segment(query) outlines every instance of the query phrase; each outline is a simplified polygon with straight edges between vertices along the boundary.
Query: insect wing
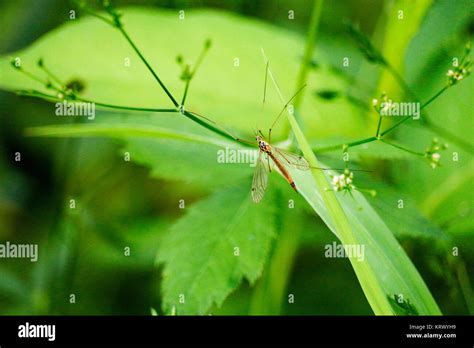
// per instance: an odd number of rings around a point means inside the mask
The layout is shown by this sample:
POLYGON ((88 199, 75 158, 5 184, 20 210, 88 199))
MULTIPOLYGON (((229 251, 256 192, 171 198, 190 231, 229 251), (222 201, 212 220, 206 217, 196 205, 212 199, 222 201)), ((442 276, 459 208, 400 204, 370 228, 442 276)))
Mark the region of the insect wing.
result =
POLYGON ((309 170, 310 166, 304 157, 287 151, 275 148, 273 148, 273 153, 276 158, 284 165, 286 165, 299 170, 309 170))
POLYGON ((267 186, 268 180, 268 167, 263 157, 261 151, 258 157, 256 166, 252 182, 252 186, 251 191, 252 198, 255 203, 259 203, 263 197, 267 186))

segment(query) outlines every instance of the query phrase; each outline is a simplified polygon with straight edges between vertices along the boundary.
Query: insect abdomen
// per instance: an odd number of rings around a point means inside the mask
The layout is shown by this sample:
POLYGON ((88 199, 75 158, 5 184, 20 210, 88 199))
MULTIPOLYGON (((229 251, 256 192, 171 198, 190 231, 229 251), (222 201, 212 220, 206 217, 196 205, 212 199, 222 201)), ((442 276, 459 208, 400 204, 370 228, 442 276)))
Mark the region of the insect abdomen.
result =
POLYGON ((298 192, 296 188, 296 186, 291 176, 287 170, 274 156, 270 151, 268 154, 272 159, 275 164, 288 182, 295 191, 298 192))
POLYGON ((299 191, 296 189, 296 186, 293 180, 292 182, 290 182, 291 187, 297 192, 299 191))

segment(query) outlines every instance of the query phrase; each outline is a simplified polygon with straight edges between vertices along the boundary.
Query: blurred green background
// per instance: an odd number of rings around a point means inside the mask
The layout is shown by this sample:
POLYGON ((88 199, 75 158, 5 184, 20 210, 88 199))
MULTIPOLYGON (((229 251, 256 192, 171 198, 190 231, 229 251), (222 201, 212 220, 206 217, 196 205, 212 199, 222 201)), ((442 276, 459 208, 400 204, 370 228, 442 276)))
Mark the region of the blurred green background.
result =
MULTIPOLYGON (((27 260, 0 259, 0 314, 150 314, 150 307, 161 310, 162 267, 154 265, 156 254, 164 235, 187 212, 177 208, 180 198, 189 206, 210 195, 209 183, 201 179, 207 168, 197 168, 195 173, 172 180, 173 173, 166 173, 166 161, 179 156, 179 151, 165 154, 166 146, 155 148, 162 156, 151 160, 145 150, 150 144, 145 141, 126 145, 121 139, 95 138, 47 138, 25 137, 25 128, 58 123, 48 102, 18 96, 2 90, 0 94, 0 242, 39 243, 40 260, 35 264, 27 260), (140 153, 138 160, 123 165, 123 150, 140 153), (72 196, 80 202, 78 210, 67 209, 72 196), (22 153, 22 162, 13 162, 16 151, 22 153), (123 257, 124 247, 131 247, 131 256, 123 257), (69 294, 76 294, 76 303, 69 303, 69 294)), ((460 55, 474 28, 471 2, 442 0, 429 3, 417 23, 414 13, 425 4, 409 5, 407 1, 324 1, 309 86, 305 96, 303 124, 313 145, 334 144, 346 139, 357 139, 372 134, 374 121, 367 109, 371 99, 383 88, 396 91, 394 84, 381 68, 366 61, 346 29, 345 22, 357 23, 401 73, 418 96, 425 101, 444 85, 452 57, 460 55), (406 8, 406 22, 396 27, 388 17, 397 7, 406 8), (342 68, 342 57, 350 57, 350 67, 342 68), (340 97, 324 98, 324 92, 336 92, 340 97)), ((439 135, 416 125, 404 127, 395 134, 398 141, 422 151, 435 136, 450 144, 441 169, 433 170, 423 161, 406 154, 376 146, 351 153, 361 166, 374 169, 374 174, 360 178, 360 187, 375 188, 379 195, 370 201, 405 249, 424 279, 444 314, 473 314, 471 280, 474 268, 473 216, 472 203, 473 154, 439 135), (405 211, 394 209, 399 199, 405 200, 405 211), (459 247, 461 257, 449 255, 452 247, 459 247), (450 160, 453 151, 459 154, 459 163, 450 160)), ((191 18, 194 10, 217 8, 245 18, 213 13, 212 20, 206 21, 206 11, 195 25, 203 29, 188 37, 189 43, 172 39, 180 33, 170 32, 160 52, 163 65, 153 64, 175 91, 182 86, 175 58, 178 53, 193 61, 207 36, 214 40, 208 61, 217 62, 221 58, 211 53, 223 45, 230 51, 256 33, 269 36, 265 48, 287 96, 293 92, 312 5, 310 1, 261 0, 257 1, 143 1, 114 1, 118 8, 137 5, 148 11, 160 9, 174 13, 184 8, 191 18), (248 32, 234 33, 225 28, 218 34, 205 27, 228 21, 245 24, 248 32), (288 19, 288 10, 296 12, 293 20, 288 19)), ((372 311, 347 260, 324 258, 324 246, 336 239, 314 212, 305 209, 291 226, 298 236, 288 248, 282 273, 283 291, 276 307, 267 308, 259 303, 267 274, 252 287, 246 280, 227 298, 221 307, 209 310, 212 314, 370 315, 372 311), (287 294, 295 294, 295 303, 287 303, 287 294)), ((249 138, 255 121, 250 115, 260 113, 264 69, 259 51, 251 51, 241 61, 249 80, 232 80, 232 74, 205 60, 190 92, 191 107, 225 124, 231 129, 249 138)), ((80 54, 86 67, 91 54, 104 59, 104 65, 91 72, 79 64, 68 78, 78 76, 86 81, 86 94, 104 101, 117 95, 122 105, 166 107, 166 100, 150 79, 141 85, 141 77, 124 75, 117 70, 117 80, 129 84, 101 83, 99 71, 116 69, 108 42, 101 37, 94 41, 95 31, 83 34, 86 47, 96 47, 94 51, 77 51, 73 48, 84 43, 75 41, 49 53, 48 61, 59 72, 71 71, 60 63, 80 54)), ((72 5, 65 1, 4 1, 0 1, 0 18, 3 34, 0 40, 0 54, 5 57, 32 44, 40 37, 67 22, 72 5)), ((472 144, 472 78, 446 91, 428 112, 436 123, 472 144)), ((101 111, 96 118, 149 124, 157 121, 151 116, 133 116, 101 111)), ((147 53, 146 42, 165 34, 143 31, 134 36, 147 53)), ((279 107, 274 92, 269 92, 270 103, 264 125, 273 118, 279 107)), ((340 165, 340 152, 320 155, 326 162, 340 165)), ((233 178, 232 173, 219 172, 222 187, 233 178)), ((10 72, 1 71, 0 79, 12 78, 10 72)), ((283 126, 274 133, 281 139, 285 130, 283 126)), ((8 80, 9 89, 18 82, 8 80)), ((241 184, 250 186, 250 169, 249 179, 241 184)), ((271 257, 263 269, 270 268, 271 257)), ((248 47, 259 47, 253 41, 248 47)))

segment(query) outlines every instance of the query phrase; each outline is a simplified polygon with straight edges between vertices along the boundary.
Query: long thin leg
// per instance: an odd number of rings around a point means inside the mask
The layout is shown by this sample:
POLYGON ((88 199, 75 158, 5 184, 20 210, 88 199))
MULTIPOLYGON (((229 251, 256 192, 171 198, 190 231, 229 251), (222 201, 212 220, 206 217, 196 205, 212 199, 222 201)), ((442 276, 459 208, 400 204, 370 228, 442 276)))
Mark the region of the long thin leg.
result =
MULTIPOLYGON (((262 114, 265 104, 266 100, 266 96, 267 84, 268 76, 269 62, 266 63, 265 72, 264 85, 263 92, 262 109, 262 114)), ((254 129, 258 129, 259 128, 258 121, 258 116, 256 122, 256 128, 254 129)))
POLYGON ((270 141, 271 132, 277 122, 283 113, 287 108, 290 104, 293 99, 307 86, 305 85, 303 85, 285 104, 284 106, 273 123, 269 130, 269 143, 270 141))
POLYGON ((266 100, 266 94, 267 84, 268 72, 269 66, 269 62, 266 63, 265 71, 264 88, 263 96, 262 107, 262 109, 264 105, 266 100))

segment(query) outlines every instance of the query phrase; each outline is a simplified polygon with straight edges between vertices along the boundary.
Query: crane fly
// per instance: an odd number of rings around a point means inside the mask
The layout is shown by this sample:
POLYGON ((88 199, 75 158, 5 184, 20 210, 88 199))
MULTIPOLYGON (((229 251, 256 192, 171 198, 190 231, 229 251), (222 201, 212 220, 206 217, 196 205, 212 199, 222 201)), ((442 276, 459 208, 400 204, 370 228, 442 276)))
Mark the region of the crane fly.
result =
POLYGON ((256 136, 256 140, 258 144, 259 150, 257 161, 253 178, 251 192, 253 201, 258 204, 263 197, 268 183, 268 175, 272 170, 273 165, 277 168, 293 189, 298 193, 294 180, 286 167, 290 167, 301 170, 308 170, 311 168, 306 160, 302 156, 271 146, 264 138, 260 131, 256 136))
MULTIPOLYGON (((306 171, 310 169, 329 170, 343 170, 339 168, 333 168, 311 167, 303 156, 275 147, 265 140, 261 131, 258 131, 256 135, 256 140, 258 144, 259 150, 253 178, 251 192, 252 198, 255 203, 259 203, 263 198, 268 182, 268 174, 272 171, 272 167, 275 166, 293 189, 296 192, 298 192, 296 185, 288 169, 289 168, 306 171)), ((366 171, 364 170, 352 169, 352 171, 366 171)))
MULTIPOLYGON (((252 198, 255 203, 259 203, 263 198, 268 182, 268 174, 272 171, 272 167, 275 166, 295 192, 299 192, 288 168, 292 168, 305 171, 310 169, 329 170, 345 170, 337 168, 329 168, 311 167, 304 157, 288 151, 280 149, 271 145, 271 133, 273 128, 283 113, 288 107, 293 99, 305 88, 304 84, 285 104, 273 123, 269 129, 268 138, 267 142, 262 132, 258 130, 255 135, 255 139, 258 145, 258 156, 252 181, 251 194, 252 198)), ((281 100, 283 101, 282 95, 269 67, 269 63, 262 48, 262 53, 266 62, 265 80, 263 98, 263 104, 265 104, 267 81, 267 77, 270 76, 276 88, 281 100)), ((231 133, 223 129, 224 132, 235 140, 239 142, 255 145, 255 143, 236 137, 231 133)), ((193 112, 192 114, 201 117, 205 117, 193 112)), ((367 171, 365 170, 350 169, 353 171, 367 171)))
MULTIPOLYGON (((259 151, 255 170, 252 181, 251 195, 254 202, 259 203, 263 198, 268 182, 268 175, 272 170, 273 164, 294 190, 298 192, 297 188, 288 168, 292 168, 305 171, 310 169, 329 170, 342 170, 333 168, 311 167, 304 157, 285 150, 280 149, 271 145, 271 133, 273 128, 283 113, 288 107, 292 101, 305 87, 304 84, 285 104, 273 123, 269 129, 268 137, 268 141, 265 140, 263 135, 260 130, 256 132, 255 138, 258 144, 259 151)), ((269 62, 262 48, 262 53, 266 62, 264 90, 263 97, 263 104, 265 103, 267 80, 268 75, 273 82, 282 101, 283 99, 278 86, 269 67, 269 62)), ((353 170, 356 171, 366 171, 364 170, 353 170)))

